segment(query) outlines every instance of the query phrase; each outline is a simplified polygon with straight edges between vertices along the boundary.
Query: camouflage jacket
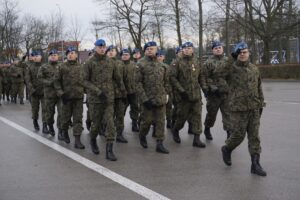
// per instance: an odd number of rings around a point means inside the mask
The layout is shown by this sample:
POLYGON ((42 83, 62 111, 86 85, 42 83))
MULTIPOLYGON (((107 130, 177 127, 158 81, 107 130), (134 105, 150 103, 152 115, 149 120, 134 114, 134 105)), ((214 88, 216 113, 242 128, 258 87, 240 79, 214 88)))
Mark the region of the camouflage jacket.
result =
POLYGON ((104 91, 108 97, 107 102, 112 103, 114 102, 114 87, 117 85, 122 92, 126 92, 124 85, 122 81, 122 76, 117 68, 116 64, 113 60, 109 59, 104 55, 102 56, 96 53, 92 58, 88 60, 84 66, 84 85, 87 91, 89 103, 103 103, 99 96, 104 91))
POLYGON ((256 66, 248 62, 233 61, 235 62, 228 62, 226 66, 226 70, 221 70, 219 74, 221 78, 224 77, 228 85, 229 89, 228 98, 227 98, 229 105, 229 109, 232 111, 245 111, 262 108, 265 104, 264 101, 264 97, 262 89, 260 72, 256 66))
POLYGON ((131 94, 136 93, 136 81, 135 83, 136 77, 136 73, 137 69, 136 67, 136 63, 130 61, 128 62, 123 62, 124 70, 124 78, 123 76, 125 87, 126 89, 128 94, 131 94))
POLYGON ((57 95, 56 90, 54 87, 54 82, 56 74, 59 72, 59 66, 57 62, 53 63, 48 63, 41 66, 38 72, 38 78, 40 78, 42 80, 44 92, 44 97, 47 98, 57 98, 57 95))
POLYGON ((212 56, 208 58, 208 59, 204 64, 203 70, 205 74, 206 78, 206 83, 209 90, 213 90, 218 89, 222 95, 223 94, 228 93, 228 86, 226 82, 224 82, 224 78, 218 76, 216 72, 217 71, 223 70, 227 69, 225 67, 228 60, 228 58, 224 56, 212 56))
POLYGON ((61 97, 64 93, 67 99, 83 99, 84 92, 83 77, 83 72, 82 67, 78 62, 74 61, 68 61, 66 62, 61 64, 59 68, 58 67, 58 71, 55 75, 54 86, 56 90, 57 94, 57 96, 61 97))
POLYGON ((26 84, 30 93, 30 94, 34 94, 33 93, 38 96, 43 96, 43 84, 41 79, 37 77, 38 73, 38 72, 42 64, 41 62, 39 63, 33 63, 29 65, 26 71, 25 76, 26 84))
POLYGON ((10 74, 12 83, 22 83, 22 82, 24 83, 25 68, 24 67, 22 63, 23 62, 19 62, 19 63, 15 65, 15 64, 10 67, 10 74))
POLYGON ((116 58, 112 58, 112 59, 115 63, 116 68, 117 72, 118 75, 119 73, 121 80, 121 85, 122 83, 121 87, 118 85, 116 81, 114 81, 114 98, 126 98, 127 94, 125 88, 124 81, 123 76, 124 78, 124 67, 121 61, 116 58))
POLYGON ((207 87, 204 74, 201 67, 198 63, 194 57, 184 57, 177 59, 172 63, 170 79, 177 96, 173 97, 176 99, 180 99, 179 94, 185 91, 188 95, 189 101, 195 101, 200 100, 201 102, 201 88, 203 89, 207 89, 207 87))
POLYGON ((167 102, 167 88, 169 88, 169 76, 166 69, 163 65, 162 63, 158 62, 156 58, 152 58, 145 56, 144 58, 140 59, 138 63, 137 64, 137 74, 136 78, 137 88, 137 92, 139 96, 141 102, 145 102, 146 101, 151 100, 152 103, 157 106, 165 105, 167 102))
POLYGON ((2 82, 3 84, 7 84, 11 83, 10 68, 11 67, 4 67, 1 69, 3 77, 2 78, 2 82))

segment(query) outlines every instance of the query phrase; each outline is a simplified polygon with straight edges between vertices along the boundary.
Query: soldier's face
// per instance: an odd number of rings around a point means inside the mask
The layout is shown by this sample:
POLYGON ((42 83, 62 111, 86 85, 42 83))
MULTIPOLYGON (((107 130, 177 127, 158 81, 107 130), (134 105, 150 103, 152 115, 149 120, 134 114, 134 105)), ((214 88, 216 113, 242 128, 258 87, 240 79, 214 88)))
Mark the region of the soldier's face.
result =
POLYGON ((41 55, 38 55, 34 56, 34 57, 33 61, 36 62, 41 62, 42 58, 42 56, 41 55))
POLYGON ((104 55, 106 50, 106 46, 96 46, 95 51, 98 53, 96 54, 103 55, 104 55))
POLYGON ((237 58, 239 61, 245 62, 249 60, 250 53, 248 49, 245 49, 241 50, 237 58))
POLYGON ((54 62, 58 61, 58 54, 51 54, 49 57, 49 61, 54 62))
POLYGON ((33 57, 31 56, 29 56, 28 60, 31 61, 33 61, 33 57))
POLYGON ((213 48, 212 52, 213 50, 213 55, 217 55, 218 56, 223 55, 223 53, 224 51, 222 46, 220 46, 213 48))
POLYGON ((141 57, 141 53, 139 52, 135 52, 137 53, 133 54, 133 58, 136 59, 140 59, 141 57))
POLYGON ((128 53, 123 53, 122 57, 120 58, 124 61, 128 61, 130 58, 130 54, 128 53))
POLYGON ((183 54, 187 56, 192 56, 194 52, 194 48, 192 47, 187 47, 183 48, 183 54))
POLYGON ((113 58, 116 57, 117 53, 116 49, 110 49, 112 50, 108 51, 107 55, 109 58, 113 58))
POLYGON ((160 62, 164 62, 165 58, 165 56, 163 55, 161 55, 157 57, 158 61, 160 62))
POLYGON ((77 60, 78 55, 77 54, 75 51, 71 51, 73 52, 69 52, 67 56, 67 60, 73 61, 77 60))
POLYGON ((147 48, 145 52, 145 55, 151 57, 155 57, 157 52, 157 47, 155 46, 151 46, 147 48))

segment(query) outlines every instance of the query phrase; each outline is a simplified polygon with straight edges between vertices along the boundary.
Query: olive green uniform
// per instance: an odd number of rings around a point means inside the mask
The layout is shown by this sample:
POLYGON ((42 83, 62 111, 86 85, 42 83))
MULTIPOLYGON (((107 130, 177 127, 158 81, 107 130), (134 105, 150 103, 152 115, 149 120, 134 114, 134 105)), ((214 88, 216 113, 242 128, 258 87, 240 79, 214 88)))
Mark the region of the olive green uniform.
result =
POLYGON ((24 97, 24 80, 25 70, 24 66, 22 62, 17 63, 19 64, 15 64, 11 66, 10 71, 12 85, 11 86, 11 93, 12 97, 16 98, 19 97, 19 99, 23 99, 24 97))

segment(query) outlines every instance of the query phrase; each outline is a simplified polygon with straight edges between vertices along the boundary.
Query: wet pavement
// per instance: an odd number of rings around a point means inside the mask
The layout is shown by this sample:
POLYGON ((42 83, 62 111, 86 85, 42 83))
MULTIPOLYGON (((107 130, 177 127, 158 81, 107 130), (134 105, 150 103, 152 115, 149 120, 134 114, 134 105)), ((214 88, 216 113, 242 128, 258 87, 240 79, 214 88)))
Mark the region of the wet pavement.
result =
MULTIPOLYGON (((177 144, 173 142, 170 131, 166 130, 165 146, 170 150, 170 155, 163 155, 155 152, 155 141, 151 136, 151 131, 147 138, 149 149, 144 149, 139 145, 138 134, 131 132, 131 120, 126 115, 125 135, 129 142, 128 144, 115 144, 115 152, 118 158, 118 162, 110 162, 105 160, 105 141, 103 137, 99 138, 100 154, 95 156, 90 150, 88 132, 85 128, 82 137, 83 141, 86 146, 86 150, 78 150, 73 148, 73 137, 70 145, 57 141, 57 136, 53 138, 43 135, 41 131, 35 133, 100 165, 170 199, 191 199, 211 200, 215 199, 250 200, 254 199, 287 200, 300 200, 300 82, 294 81, 264 81, 263 86, 267 106, 264 110, 261 123, 260 133, 262 144, 261 164, 268 173, 268 177, 260 177, 250 174, 250 167, 251 163, 247 147, 247 138, 233 153, 232 157, 233 165, 229 168, 223 163, 220 149, 224 142, 226 135, 222 128, 221 117, 219 113, 216 125, 212 130, 214 141, 208 141, 201 135, 202 140, 208 145, 205 149, 198 149, 191 146, 193 137, 187 134, 187 125, 181 132, 182 144, 177 144)), ((66 200, 93 199, 144 199, 144 197, 113 181, 52 149, 0 120, 0 200, 45 200, 62 199, 66 200)), ((5 103, 0 107, 0 116, 32 131, 33 127, 31 117, 30 106, 27 101, 24 106, 5 103)), ((204 106, 202 116, 204 120, 206 110, 204 106)))

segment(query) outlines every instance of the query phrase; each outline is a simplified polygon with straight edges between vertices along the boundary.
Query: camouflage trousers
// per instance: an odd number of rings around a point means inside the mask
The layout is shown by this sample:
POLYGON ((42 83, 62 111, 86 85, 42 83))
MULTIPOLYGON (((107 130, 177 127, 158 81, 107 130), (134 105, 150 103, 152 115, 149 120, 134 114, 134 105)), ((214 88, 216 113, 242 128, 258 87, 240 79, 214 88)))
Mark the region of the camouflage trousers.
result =
POLYGON ((114 123, 114 107, 113 103, 89 103, 89 107, 90 117, 92 123, 90 131, 90 135, 91 139, 96 139, 100 131, 101 126, 105 123, 106 129, 106 138, 107 142, 113 142, 115 139, 116 131, 114 123))
POLYGON ((169 99, 166 105, 166 119, 168 120, 172 120, 173 112, 173 108, 172 101, 173 101, 171 97, 171 95, 169 95, 169 99))
POLYGON ((11 86, 11 84, 7 83, 2 83, 2 90, 1 94, 3 94, 3 100, 5 96, 8 98, 10 94, 11 86))
POLYGON ((48 98, 46 99, 45 100, 45 105, 46 111, 45 115, 47 124, 52 125, 54 124, 55 106, 57 109, 57 118, 56 123, 57 121, 57 127, 58 129, 62 129, 61 120, 61 112, 62 114, 61 102, 59 98, 48 98))
POLYGON ((14 97, 19 97, 21 99, 25 98, 24 97, 24 83, 22 82, 18 83, 12 83, 11 90, 11 95, 14 97))
POLYGON ((225 131, 230 130, 229 124, 230 126, 229 119, 229 112, 227 103, 226 98, 225 96, 219 97, 214 96, 210 96, 207 98, 207 102, 206 106, 207 112, 204 124, 206 128, 207 127, 210 128, 214 126, 216 120, 217 114, 219 110, 220 109, 222 116, 223 127, 225 131))
POLYGON ((237 112, 230 112, 231 133, 230 138, 228 138, 225 142, 229 149, 233 150, 234 149, 241 144, 245 137, 245 136, 247 132, 248 142, 248 148, 250 155, 256 153, 260 154, 261 152, 260 140, 259 136, 260 116, 259 109, 254 110, 237 112))
POLYGON ((32 115, 32 119, 36 119, 36 121, 39 117, 39 114, 40 106, 41 104, 42 118, 42 122, 46 123, 46 119, 45 112, 46 114, 45 101, 43 96, 41 96, 31 95, 31 105, 32 115))
POLYGON ((185 122, 188 121, 189 123, 189 125, 193 134, 201 134, 202 132, 202 116, 201 118, 202 110, 202 104, 201 100, 197 100, 199 101, 192 101, 194 102, 186 101, 182 101, 177 104, 176 120, 173 129, 177 131, 181 130, 184 126, 185 122))
POLYGON ((124 129, 124 119, 125 115, 126 103, 122 98, 116 98, 114 102, 114 121, 117 133, 122 133, 124 129))
POLYGON ((154 124, 155 124, 156 128, 156 139, 159 140, 164 140, 165 120, 166 110, 166 106, 164 105, 156 107, 153 108, 149 110, 144 106, 142 104, 141 108, 140 125, 140 134, 144 136, 146 136, 148 133, 151 125, 154 124))
POLYGON ((73 135, 76 136, 81 135, 83 128, 82 128, 83 108, 83 99, 69 99, 64 105, 62 102, 61 109, 62 111, 61 116, 62 130, 68 130, 70 123, 72 117, 73 120, 73 135))
POLYGON ((130 106, 130 112, 129 110, 130 118, 134 121, 138 121, 139 119, 139 115, 140 111, 138 98, 136 93, 131 94, 127 95, 127 104, 125 108, 125 113, 128 106, 130 106))

